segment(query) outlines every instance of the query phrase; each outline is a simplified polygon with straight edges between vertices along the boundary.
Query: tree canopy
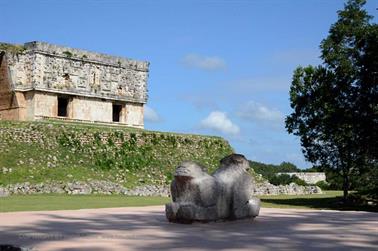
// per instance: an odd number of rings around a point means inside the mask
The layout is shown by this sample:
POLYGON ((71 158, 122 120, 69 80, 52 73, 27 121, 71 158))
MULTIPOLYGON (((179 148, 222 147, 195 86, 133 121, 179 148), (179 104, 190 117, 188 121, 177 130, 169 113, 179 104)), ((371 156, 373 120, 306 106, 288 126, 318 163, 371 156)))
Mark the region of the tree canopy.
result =
POLYGON ((284 172, 298 172, 302 171, 302 170, 298 168, 293 164, 289 162, 283 162, 279 165, 270 164, 266 164, 254 161, 249 161, 250 166, 256 173, 261 174, 263 178, 268 179, 269 181, 274 177, 275 177, 277 173, 284 172))
MULTIPOLYGON (((350 185, 350 177, 355 176, 363 177, 365 173, 377 174, 377 157, 378 91, 378 25, 370 22, 372 18, 363 8, 365 0, 350 0, 344 5, 344 9, 338 12, 338 21, 330 27, 328 36, 321 42, 321 57, 323 64, 316 66, 298 67, 294 72, 290 93, 290 100, 293 111, 286 119, 286 127, 289 132, 300 137, 303 152, 307 160, 325 169, 331 169, 342 176, 343 182, 344 198, 346 198, 350 185)), ((360 180, 362 186, 375 181, 360 180)))

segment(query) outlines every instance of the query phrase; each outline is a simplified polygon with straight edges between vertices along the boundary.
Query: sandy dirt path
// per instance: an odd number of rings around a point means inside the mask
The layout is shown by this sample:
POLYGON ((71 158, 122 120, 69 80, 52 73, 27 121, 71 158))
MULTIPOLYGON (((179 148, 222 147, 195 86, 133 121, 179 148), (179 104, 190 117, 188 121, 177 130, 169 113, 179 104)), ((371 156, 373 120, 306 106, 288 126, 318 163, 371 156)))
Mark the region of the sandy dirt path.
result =
POLYGON ((197 223, 189 225, 174 224, 166 221, 163 206, 145 207, 96 209, 32 212, 0 213, 0 244, 11 244, 31 248, 35 250, 84 250, 88 251, 107 250, 378 250, 378 214, 363 212, 346 212, 322 210, 308 210, 263 208, 257 218, 253 221, 249 220, 205 224, 197 223))

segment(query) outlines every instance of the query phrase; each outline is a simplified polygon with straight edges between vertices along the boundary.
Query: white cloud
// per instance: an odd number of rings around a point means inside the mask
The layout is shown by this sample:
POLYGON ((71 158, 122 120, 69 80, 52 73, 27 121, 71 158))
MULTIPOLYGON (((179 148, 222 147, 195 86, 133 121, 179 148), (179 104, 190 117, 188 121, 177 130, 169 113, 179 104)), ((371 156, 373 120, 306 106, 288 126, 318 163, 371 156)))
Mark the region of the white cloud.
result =
POLYGON ((182 59, 182 63, 187 66, 204 70, 220 70, 226 68, 226 64, 224 60, 222 58, 216 57, 203 56, 196 54, 188 54, 182 59))
POLYGON ((281 124, 284 120, 284 115, 278 110, 274 108, 270 108, 260 103, 254 102, 255 101, 250 101, 238 112, 238 116, 244 119, 249 120, 252 122, 259 123, 279 123, 281 124))
POLYGON ((145 120, 152 122, 158 122, 162 119, 160 117, 155 110, 154 110, 150 107, 146 105, 144 107, 144 116, 145 120))
POLYGON ((200 124, 201 127, 204 128, 210 129, 221 132, 225 134, 238 135, 241 129, 228 118, 226 113, 219 111, 214 111, 209 114, 209 116, 202 120, 200 124))

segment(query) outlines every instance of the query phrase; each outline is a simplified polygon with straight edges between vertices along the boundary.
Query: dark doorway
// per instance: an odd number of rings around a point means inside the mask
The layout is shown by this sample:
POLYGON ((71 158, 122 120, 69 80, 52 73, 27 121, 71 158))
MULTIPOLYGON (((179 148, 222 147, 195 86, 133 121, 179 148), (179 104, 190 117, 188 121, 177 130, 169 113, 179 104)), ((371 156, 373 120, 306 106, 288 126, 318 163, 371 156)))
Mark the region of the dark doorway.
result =
POLYGON ((68 98, 64 97, 58 97, 58 116, 65 117, 67 117, 68 116, 67 111, 69 101, 68 98))
POLYGON ((120 122, 120 115, 121 113, 122 107, 121 105, 113 104, 113 122, 120 122))

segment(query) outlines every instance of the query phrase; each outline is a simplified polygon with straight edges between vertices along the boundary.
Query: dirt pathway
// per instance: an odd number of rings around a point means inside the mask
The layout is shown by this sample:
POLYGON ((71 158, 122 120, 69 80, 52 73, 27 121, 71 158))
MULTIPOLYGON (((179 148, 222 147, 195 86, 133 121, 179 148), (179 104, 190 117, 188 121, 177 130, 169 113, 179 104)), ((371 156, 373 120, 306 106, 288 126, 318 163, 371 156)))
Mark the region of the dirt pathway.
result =
POLYGON ((164 207, 159 206, 151 207, 98 209, 35 212, 0 213, 0 244, 10 244, 32 248, 36 250, 85 250, 89 251, 106 250, 321 250, 378 250, 378 213, 317 210, 280 209, 263 208, 259 216, 253 221, 249 220, 204 224, 181 225, 167 222, 164 213, 164 207))

